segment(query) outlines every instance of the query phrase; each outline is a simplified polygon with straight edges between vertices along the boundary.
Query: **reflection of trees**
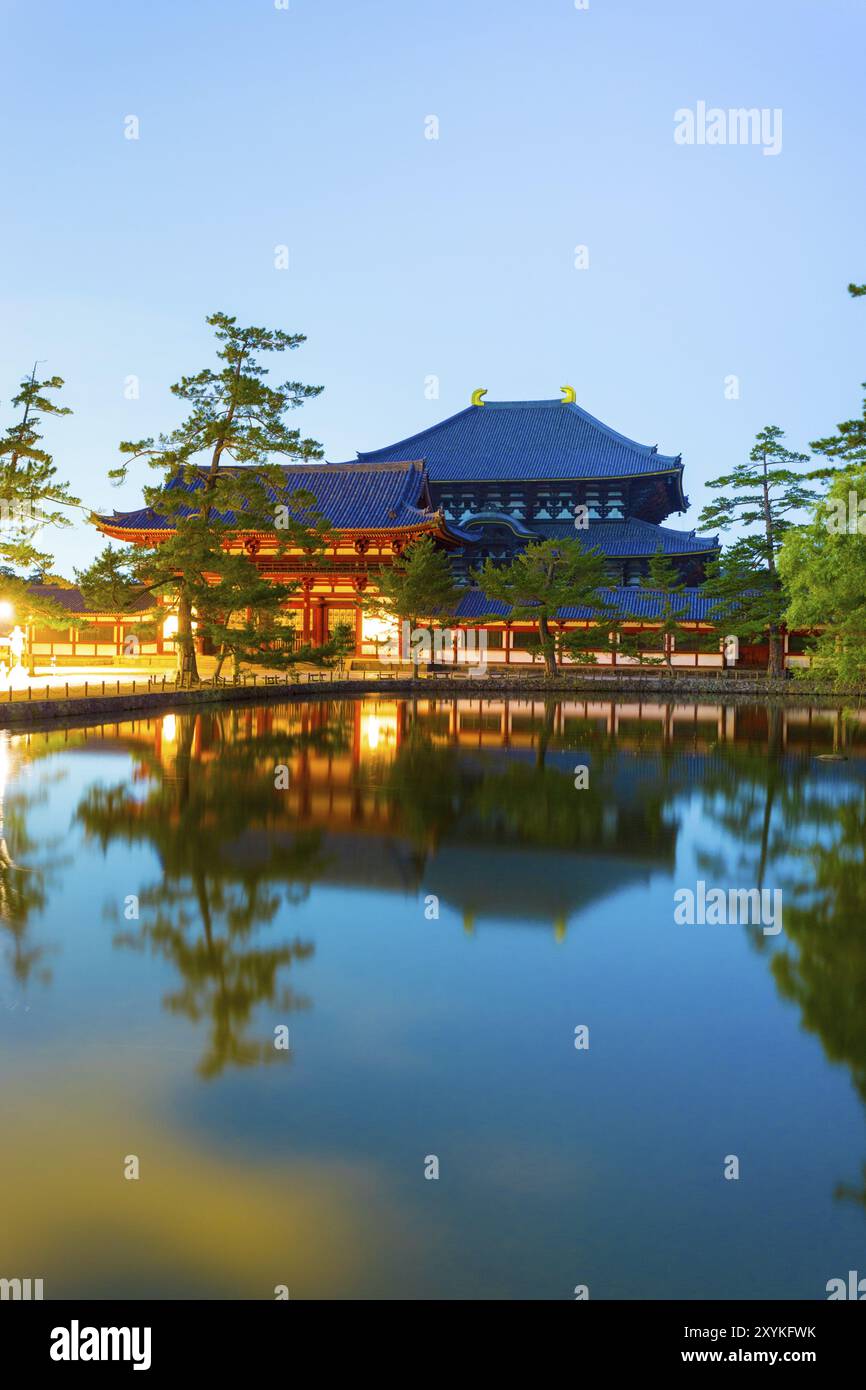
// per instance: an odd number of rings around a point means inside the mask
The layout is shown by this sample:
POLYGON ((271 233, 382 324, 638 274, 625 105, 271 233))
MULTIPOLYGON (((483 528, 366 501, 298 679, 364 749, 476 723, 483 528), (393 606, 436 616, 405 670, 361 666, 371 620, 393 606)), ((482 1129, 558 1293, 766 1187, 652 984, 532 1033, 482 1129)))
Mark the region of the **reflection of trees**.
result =
POLYGON ((256 939, 257 930, 274 922, 282 902, 300 901, 322 868, 318 831, 286 831, 280 791, 274 787, 274 768, 305 747, 323 751, 345 745, 345 727, 341 721, 290 734, 239 730, 237 713, 176 716, 176 754, 166 767, 149 753, 145 765, 148 775, 143 795, 138 784, 90 788, 76 813, 87 834, 105 846, 116 843, 149 845, 160 859, 162 878, 138 891, 139 920, 119 930, 117 944, 153 952, 171 963, 181 979, 181 987, 165 996, 165 1008, 207 1025, 209 1041, 198 1070, 206 1077, 216 1076, 227 1066, 286 1059, 288 1053, 274 1049, 272 1036, 258 1042, 247 1036, 255 1010, 264 1003, 282 1012, 307 1006, 308 1000, 296 995, 283 978, 292 965, 311 957, 314 947, 299 940, 263 946, 256 939), (209 757, 195 749, 196 734, 204 731, 209 757))
POLYGON ((242 1066, 287 1058, 286 1052, 274 1050, 273 1039, 257 1042, 246 1035, 255 1009, 264 1002, 282 1012, 307 1007, 308 1001, 281 982, 281 972, 313 955, 313 945, 299 941, 267 948, 251 942, 253 927, 272 920, 279 906, 279 897, 264 890, 261 884, 247 882, 237 891, 225 885, 200 880, 193 885, 166 879, 139 894, 142 919, 136 931, 118 932, 116 942, 139 950, 148 949, 172 964, 181 978, 182 986, 164 997, 166 1010, 186 1017, 196 1024, 206 1022, 210 1041, 198 1069, 205 1078, 217 1075, 228 1065, 242 1066))
MULTIPOLYGON (((849 1068, 859 1095, 866 1104, 866 799, 857 766, 782 754, 779 714, 742 721, 749 738, 717 743, 704 755, 661 746, 660 722, 631 720, 623 742, 596 721, 569 720, 567 733, 556 731, 552 702, 538 716, 532 749, 461 745, 449 735, 447 714, 436 732, 409 717, 392 761, 366 759, 354 775, 374 788, 391 812, 387 825, 411 841, 420 873, 441 844, 499 851, 520 845, 583 854, 585 878, 595 873, 594 855, 609 856, 611 883, 616 881, 616 861, 636 853, 670 863, 680 799, 694 788, 702 797, 705 819, 721 833, 698 858, 704 877, 720 882, 736 872, 740 885, 784 889, 784 934, 774 939, 747 927, 757 948, 765 953, 781 996, 799 1007, 804 1027, 819 1037, 828 1059, 849 1068), (588 788, 574 788, 574 766, 587 761, 591 769, 588 788)), ((272 938, 283 905, 301 900, 327 866, 320 831, 289 822, 281 792, 274 790, 274 766, 302 754, 345 753, 352 743, 354 706, 322 705, 289 733, 274 731, 266 716, 240 711, 175 716, 176 738, 169 758, 156 745, 136 744, 137 771, 129 786, 95 787, 82 799, 77 815, 87 834, 105 847, 124 844, 150 847, 159 860, 160 874, 138 891, 140 920, 127 922, 118 908, 118 943, 165 959, 177 974, 164 1006, 207 1030, 201 1073, 286 1057, 274 1049, 269 1028, 256 1040, 255 1012, 265 1005, 279 1012, 306 1006, 291 987, 293 971, 313 954, 310 942, 272 938)), ((47 881, 25 827, 30 800, 16 795, 6 799, 0 854, 0 915, 13 943, 12 968, 22 982, 41 968, 40 953, 26 943, 27 922, 44 907, 47 881)), ((846 727, 840 715, 832 746, 844 748, 846 727)))
POLYGON ((553 732, 554 701, 548 701, 539 719, 532 760, 501 755, 496 748, 487 748, 483 757, 449 742, 438 741, 422 724, 410 724, 381 785, 392 811, 393 820, 415 846, 418 871, 423 869, 426 856, 445 841, 451 844, 518 844, 559 851, 622 853, 642 852, 666 857, 673 832, 666 812, 677 777, 662 758, 627 800, 616 792, 616 777, 621 765, 615 739, 592 724, 572 727, 568 738, 553 732), (574 762, 568 757, 552 763, 551 754, 591 752, 591 774, 588 787, 575 788, 574 762))
MULTIPOLYGON (((856 1091, 866 1103, 866 853, 866 800, 862 786, 829 787, 827 796, 811 795, 803 806, 803 820, 797 853, 807 869, 799 892, 785 908, 785 948, 773 956, 772 969, 781 994, 799 1006, 804 1027, 819 1037, 829 1060, 849 1066, 856 1091)), ((855 1198, 866 1207, 866 1163, 861 1186, 857 1191, 840 1185, 837 1194, 855 1198)))
POLYGON ((512 841, 561 850, 634 850, 638 843, 643 850, 659 850, 670 841, 670 822, 665 811, 673 790, 675 760, 657 759, 652 773, 628 801, 617 794, 615 780, 620 761, 615 738, 591 723, 573 725, 566 737, 554 733, 555 701, 548 700, 539 718, 533 760, 502 756, 493 748, 482 758, 451 743, 438 742, 421 726, 410 725, 384 780, 384 789, 391 802, 399 829, 421 849, 420 860, 442 840, 455 839, 475 844, 512 841), (572 758, 563 759, 564 767, 551 763, 552 753, 592 754, 589 786, 576 789, 572 758))
MULTIPOLYGON (((700 786, 705 817, 726 833, 737 848, 736 868, 739 884, 758 888, 781 887, 786 895, 796 890, 793 882, 772 877, 774 868, 782 868, 800 831, 808 792, 809 763, 781 757, 776 751, 719 746, 708 763, 700 786)), ((728 853, 715 849, 698 853, 700 872, 717 879, 730 877, 731 863, 728 853)), ((758 926, 749 928, 751 940, 758 949, 765 949, 768 941, 758 926)))
POLYGON ((34 841, 28 829, 28 814, 35 805, 44 803, 48 796, 43 782, 33 795, 22 791, 6 792, 6 778, 9 771, 10 743, 9 734, 0 731, 0 757, 2 781, 0 788, 0 924, 9 946, 7 957, 13 978, 23 989, 33 978, 47 984, 52 975, 45 962, 47 949, 28 940, 32 919, 45 909, 51 872, 60 865, 55 856, 56 841, 34 841))
MULTIPOLYGON (((799 1005, 803 1026, 818 1036, 829 1060, 848 1066, 860 1098, 866 1099, 866 788, 844 763, 825 764, 782 752, 780 710, 770 708, 759 736, 740 743, 719 743, 705 756, 684 758, 674 750, 646 754, 624 765, 615 736, 590 725, 571 724, 568 736, 555 735, 549 709, 538 719, 533 754, 528 758, 503 756, 500 750, 488 747, 484 755, 433 739, 411 728, 396 757, 385 785, 399 825, 425 853, 443 840, 481 846, 494 842, 593 852, 631 853, 637 848, 665 854, 677 803, 693 788, 701 794, 705 819, 721 832, 716 845, 704 847, 697 858, 703 875, 712 881, 735 886, 783 889, 784 935, 766 938, 759 925, 745 927, 755 947, 765 953, 781 996, 799 1005), (575 791, 571 768, 590 753, 590 787, 575 791), (637 782, 617 782, 624 766, 641 773, 637 782), (573 750, 574 760, 559 755, 573 750)), ((839 1193, 866 1203, 866 1164, 861 1188, 839 1187, 839 1193)), ((845 731, 837 719, 832 747, 845 748, 845 731)))
MULTIPOLYGON (((741 886, 782 887, 784 910, 784 935, 774 939, 763 936, 760 926, 747 928, 755 945, 769 953, 771 970, 781 995, 799 1006, 803 1027, 818 1037, 829 1060, 848 1067, 860 1098, 866 1100, 866 787, 836 764, 821 777, 813 761, 732 748, 714 760, 702 785, 706 814, 740 846, 741 886)), ((860 1190, 840 1185, 836 1192, 866 1204, 866 1164, 860 1190)), ((702 867, 719 872, 720 856, 702 856, 702 867)), ((838 747, 839 728, 833 738, 838 747)))
POLYGON ((411 725, 384 777, 384 790, 393 808, 400 832, 420 848, 419 864, 423 863, 424 850, 432 848, 453 829, 460 817, 467 792, 467 778, 461 766, 458 751, 451 745, 438 745, 421 729, 411 725))

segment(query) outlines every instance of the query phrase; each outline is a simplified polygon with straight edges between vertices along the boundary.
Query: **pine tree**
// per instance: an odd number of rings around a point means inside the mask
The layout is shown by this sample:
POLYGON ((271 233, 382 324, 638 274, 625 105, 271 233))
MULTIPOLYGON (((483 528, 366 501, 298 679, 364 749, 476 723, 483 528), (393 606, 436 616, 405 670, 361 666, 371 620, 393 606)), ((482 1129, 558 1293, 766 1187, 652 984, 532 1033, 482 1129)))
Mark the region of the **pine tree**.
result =
POLYGON ((53 563, 53 556, 37 544, 40 531, 46 526, 65 527, 71 525, 70 517, 60 508, 78 506, 78 500, 69 493, 68 485, 58 480, 52 455, 44 448, 40 427, 44 416, 64 416, 72 413, 69 407, 58 405, 50 396, 63 387, 63 379, 58 376, 37 380, 35 365, 29 378, 23 379, 11 405, 21 412, 20 419, 9 425, 0 439, 0 563, 6 571, 47 570, 53 563))
POLYGON ((322 548, 328 524, 313 512, 315 499, 300 490, 288 492, 284 469, 269 462, 272 455, 293 460, 318 459, 323 454, 319 445, 285 424, 284 415, 324 389, 290 381, 270 387, 260 356, 295 349, 306 340, 303 335, 256 327, 239 327, 236 318, 217 312, 206 319, 221 346, 216 354, 221 364, 216 370, 207 368, 171 386, 172 393, 192 407, 184 422, 166 435, 121 443, 124 464, 110 472, 115 482, 125 479, 130 462, 144 458, 163 475, 160 484, 144 490, 146 504, 169 521, 172 530, 150 550, 146 566, 150 588, 173 592, 178 621, 177 641, 182 682, 198 680, 193 633, 193 611, 213 612, 209 591, 214 582, 223 582, 223 611, 235 612, 243 606, 241 594, 230 595, 226 587, 235 579, 245 591, 253 581, 249 571, 235 564, 229 548, 240 530, 267 536, 282 554, 289 546, 303 546, 311 553, 322 548))
POLYGON ((231 659, 233 678, 238 679, 242 663, 258 663, 271 669, 284 671, 302 661, 328 667, 344 652, 345 642, 334 634, 329 641, 317 647, 296 643, 294 629, 286 620, 285 603, 297 590, 296 583, 279 584, 264 576, 245 555, 233 554, 223 560, 219 582, 200 587, 196 603, 197 630, 207 637, 217 656, 216 677, 220 676, 225 661, 231 659))
MULTIPOLYGON (((408 546, 402 555, 395 557, 391 566, 382 569, 377 578, 377 593, 365 600, 364 606, 367 612, 407 622, 413 635, 422 626, 429 629, 432 649, 435 624, 449 621, 462 593, 453 575, 448 555, 436 546, 431 537, 422 535, 408 546)), ((416 641, 411 640, 411 651, 414 675, 418 670, 418 649, 416 641)))
POLYGON ((661 597, 658 631, 664 656, 664 663, 672 669, 671 639, 683 630, 682 624, 688 612, 688 601, 685 597, 686 584, 676 563, 666 555, 660 545, 648 561, 648 574, 642 578, 641 587, 654 592, 661 597))
MULTIPOLYGON (((593 622, 584 627, 568 629, 562 632, 559 638, 558 649, 560 657, 567 656, 575 663, 587 665, 598 665, 597 651, 609 649, 611 641, 611 623, 593 622)), ((541 654, 540 642, 538 649, 541 654)))
POLYGON ((550 678, 557 675, 556 641, 551 626, 561 608, 572 606, 584 607, 600 615, 606 606, 600 592, 606 581, 605 558, 597 548, 586 548, 576 539, 551 539, 528 544, 507 566, 498 566, 488 559, 474 578, 487 598, 507 604, 515 621, 535 624, 544 658, 546 673, 550 678))
MULTIPOLYGON (((707 591, 719 598, 718 613, 728 616, 730 599, 742 599, 742 616, 736 620, 740 629, 751 628, 755 617, 760 614, 769 643, 768 675, 779 675, 782 670, 783 635, 782 627, 787 601, 776 560, 786 533, 793 524, 790 513, 812 506, 817 496, 795 467, 807 462, 810 456, 788 450, 783 444, 784 432, 776 426, 767 426, 757 434, 748 462, 737 464, 731 472, 706 484, 711 488, 732 490, 703 508, 697 529, 726 531, 735 526, 758 527, 757 533, 742 536, 708 575, 707 591)), ((734 632, 739 627, 729 625, 728 630, 734 632)))
MULTIPOLYGON (((830 461, 828 465, 812 471, 810 477, 824 480, 831 479, 842 469, 857 468, 866 464, 866 398, 864 398, 860 416, 839 423, 835 434, 811 442, 810 448, 830 461)), ((855 299, 866 295, 866 285, 857 285, 852 283, 848 285, 848 293, 855 299)), ((861 384, 866 392, 866 383, 861 384)))
POLYGON ((76 582, 82 593, 86 606, 90 611, 118 614, 131 611, 139 600, 148 590, 137 574, 136 567, 137 556, 127 550, 120 550, 108 543, 90 565, 83 569, 75 569, 76 582))
POLYGON ((156 601, 151 592, 138 573, 141 557, 127 550, 119 550, 108 543, 87 568, 74 570, 77 585, 81 592, 87 609, 92 612, 109 613, 118 618, 131 613, 141 613, 140 618, 134 628, 127 623, 125 629, 126 635, 136 637, 140 640, 149 640, 156 636, 158 625, 165 613, 155 615, 156 601), (146 605, 142 603, 143 598, 148 600, 146 605))
MULTIPOLYGON (((866 685, 866 518, 862 499, 866 493, 866 399, 860 417, 838 423, 835 433, 814 441, 809 447, 829 461, 827 465, 813 471, 809 477, 829 480, 829 490, 807 525, 791 529, 785 537, 778 564, 790 598, 786 614, 789 625, 813 629, 811 668, 817 673, 827 675, 840 685, 866 685)), ((854 298, 866 296, 866 285, 848 284, 848 292, 854 298)))
POLYGON ((858 468, 848 467, 832 481, 827 498, 818 506, 809 524, 789 530, 778 561, 789 599, 786 618, 790 626, 814 630, 811 669, 844 686, 866 687, 866 515, 851 515, 849 526, 839 526, 839 511, 848 511, 851 492, 855 498, 866 497, 866 462, 858 468))

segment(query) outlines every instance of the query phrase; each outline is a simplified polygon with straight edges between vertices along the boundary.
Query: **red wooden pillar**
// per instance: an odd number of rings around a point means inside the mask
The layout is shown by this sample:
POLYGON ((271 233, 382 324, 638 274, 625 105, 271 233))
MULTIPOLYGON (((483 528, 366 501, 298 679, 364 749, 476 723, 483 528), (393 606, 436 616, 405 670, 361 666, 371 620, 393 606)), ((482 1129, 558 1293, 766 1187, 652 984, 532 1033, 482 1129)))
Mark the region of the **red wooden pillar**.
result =
POLYGON ((303 641, 304 645, 308 645, 311 641, 311 597, 312 581, 304 580, 302 585, 304 594, 303 607, 303 641))
POLYGON ((367 585, 367 578, 364 573, 353 578, 353 587, 357 596, 355 624, 355 648, 354 655, 363 656, 363 619, 362 598, 367 585))

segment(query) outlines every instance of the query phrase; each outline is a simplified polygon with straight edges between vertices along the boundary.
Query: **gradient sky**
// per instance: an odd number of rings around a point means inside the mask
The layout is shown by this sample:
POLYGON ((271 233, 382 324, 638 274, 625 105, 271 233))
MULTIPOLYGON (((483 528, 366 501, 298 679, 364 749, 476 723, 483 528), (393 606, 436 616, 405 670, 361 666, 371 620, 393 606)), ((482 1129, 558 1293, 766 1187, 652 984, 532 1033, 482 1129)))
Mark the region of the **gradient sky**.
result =
MULTIPOLYGON (((66 379, 65 401, 76 413, 46 431, 62 474, 93 507, 136 506, 144 473, 117 490, 106 482, 120 441, 170 428, 180 416, 168 385, 213 361, 205 314, 217 309, 309 337, 288 362, 289 375, 327 388, 294 419, 335 461, 395 441, 466 406, 473 388, 487 386, 490 400, 552 398, 569 382, 583 407, 632 438, 684 456, 692 511, 672 524, 694 526, 707 480, 743 458, 764 423, 781 425, 797 448, 859 410, 866 307, 847 298, 848 280, 865 280, 863 51, 866 9, 862 0, 593 0, 584 11, 571 0, 290 0, 286 11, 269 0, 13 0, 0 0, 2 170, 0 236, 0 420, 19 379, 37 357, 66 379), (773 158, 754 146, 681 146, 674 142, 674 111, 704 101, 710 106, 782 108, 782 152, 773 158), (289 270, 274 268, 274 247, 289 246, 289 270), (575 246, 589 247, 589 269, 574 269, 575 246), (725 399, 725 377, 739 376, 740 399, 725 399), (140 139, 124 138, 126 116, 139 117, 140 139), (124 399, 124 381, 139 376, 140 399, 124 399), (439 140, 425 139, 425 118, 438 117, 439 140), (439 377, 439 399, 427 399, 425 380, 439 377)), ((58 570, 88 563, 101 539, 81 524, 57 540, 58 570)))

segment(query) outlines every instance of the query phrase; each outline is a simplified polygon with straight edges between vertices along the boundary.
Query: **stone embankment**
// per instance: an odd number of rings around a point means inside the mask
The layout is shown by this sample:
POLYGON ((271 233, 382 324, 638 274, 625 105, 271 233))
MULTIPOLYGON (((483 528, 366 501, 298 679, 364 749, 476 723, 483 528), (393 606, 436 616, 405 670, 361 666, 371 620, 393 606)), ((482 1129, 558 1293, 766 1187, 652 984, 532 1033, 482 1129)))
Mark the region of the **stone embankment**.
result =
POLYGON ((181 709, 319 698, 340 698, 404 696, 427 698, 499 699, 514 698, 646 699, 694 702, 770 701, 835 705, 860 704, 861 691, 836 691, 804 679, 768 680, 767 676, 686 675, 599 673, 585 674, 566 672, 551 680, 541 672, 513 674, 488 673, 485 677, 443 674, 416 678, 401 674, 386 678, 342 676, 213 686, 207 684, 189 689, 172 687, 81 697, 0 701, 0 727, 15 728, 48 723, 117 720, 121 718, 181 709))

